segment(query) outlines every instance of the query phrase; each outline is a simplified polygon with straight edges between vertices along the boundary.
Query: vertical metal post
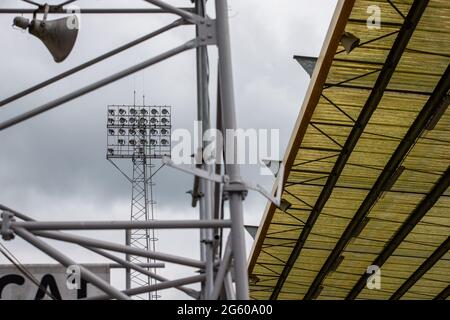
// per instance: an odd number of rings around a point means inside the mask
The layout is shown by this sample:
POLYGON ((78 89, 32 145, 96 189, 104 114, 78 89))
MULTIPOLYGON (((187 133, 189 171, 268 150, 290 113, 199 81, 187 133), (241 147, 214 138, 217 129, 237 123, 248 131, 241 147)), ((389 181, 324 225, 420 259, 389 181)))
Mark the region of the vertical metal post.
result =
MULTIPOLYGON (((209 67, 207 46, 201 46, 196 49, 197 65, 197 88, 198 110, 198 120, 201 121, 202 129, 202 134, 210 129, 210 112, 209 89, 209 67)), ((212 229, 200 229, 201 253, 201 260, 206 262, 205 271, 205 280, 202 285, 203 299, 210 299, 213 290, 214 282, 214 262, 212 229)), ((199 191, 201 195, 200 202, 200 219, 205 220, 212 219, 212 201, 213 203, 211 182, 204 179, 199 179, 199 191)), ((205 16, 205 0, 196 0, 196 13, 200 16, 205 16)), ((205 146, 201 135, 200 137, 199 146, 203 146, 197 151, 202 153, 205 146)), ((204 170, 211 172, 210 165, 203 163, 202 166, 204 170)), ((202 155, 198 155, 198 159, 203 159, 202 155)), ((197 33, 198 35, 198 26, 197 33)))
MULTIPOLYGON (((125 270, 126 276, 126 290, 131 289, 131 270, 128 266, 125 270)), ((130 246, 131 240, 131 231, 130 229, 126 229, 125 232, 125 244, 126 246, 130 246)), ((130 262, 130 256, 127 252, 125 260, 128 262, 130 262)))
MULTIPOLYGON (((237 126, 236 120, 234 91, 231 50, 228 10, 228 4, 227 0, 215 0, 216 12, 217 35, 219 56, 219 75, 221 91, 222 113, 223 128, 225 131, 230 129, 235 130, 237 126)), ((243 207, 244 191, 235 191, 229 193, 230 212, 232 223, 231 238, 232 236, 232 250, 234 261, 236 288, 236 298, 240 300, 249 299, 248 286, 248 280, 243 217, 243 207)), ((236 161, 229 164, 225 158, 226 171, 230 178, 230 184, 239 184, 241 179, 240 176, 240 168, 236 161)), ((234 153, 236 156, 237 148, 235 142, 233 143, 234 153)))

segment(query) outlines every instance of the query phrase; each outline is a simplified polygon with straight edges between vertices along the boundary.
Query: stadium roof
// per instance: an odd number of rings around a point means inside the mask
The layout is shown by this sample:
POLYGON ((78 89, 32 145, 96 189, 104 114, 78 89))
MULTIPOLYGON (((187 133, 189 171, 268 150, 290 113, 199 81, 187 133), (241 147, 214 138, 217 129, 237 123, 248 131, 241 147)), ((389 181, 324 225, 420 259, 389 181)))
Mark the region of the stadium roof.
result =
POLYGON ((450 291, 450 236, 450 112, 448 108, 450 83, 450 2, 446 0, 349 0, 339 0, 324 45, 318 60, 285 156, 286 171, 283 198, 293 205, 284 212, 268 204, 253 247, 249 268, 251 279, 251 298, 256 299, 448 299, 450 291), (366 287, 367 267, 374 264, 381 268, 381 288, 370 290, 366 287), (367 28, 368 8, 376 4, 381 10, 381 29, 367 28), (344 32, 348 32, 360 38, 360 45, 348 54, 339 43, 344 32))

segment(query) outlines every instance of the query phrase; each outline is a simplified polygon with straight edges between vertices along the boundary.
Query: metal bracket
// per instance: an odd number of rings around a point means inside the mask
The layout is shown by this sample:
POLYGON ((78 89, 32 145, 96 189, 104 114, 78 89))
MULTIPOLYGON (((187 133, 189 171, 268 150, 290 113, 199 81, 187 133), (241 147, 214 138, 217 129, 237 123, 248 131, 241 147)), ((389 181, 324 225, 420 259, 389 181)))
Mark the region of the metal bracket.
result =
POLYGON ((280 167, 278 172, 277 174, 278 184, 276 193, 275 197, 261 186, 261 185, 250 182, 242 181, 243 185, 249 189, 259 192, 261 194, 274 204, 276 207, 280 208, 281 204, 281 198, 283 189, 284 173, 285 168, 283 163, 280 163, 280 167))
POLYGON ((197 45, 202 46, 209 45, 213 45, 217 44, 217 42, 216 21, 212 19, 207 18, 196 22, 198 29, 198 35, 196 39, 197 43, 197 45))
POLYGON ((245 199, 248 193, 248 188, 246 184, 242 182, 235 182, 233 183, 228 183, 223 186, 224 199, 227 200, 229 199, 229 193, 241 193, 242 195, 242 199, 245 199))
POLYGON ((193 175, 198 177, 204 179, 215 182, 222 183, 228 183, 229 179, 230 178, 226 175, 219 175, 214 173, 210 173, 207 171, 202 169, 196 168, 186 167, 179 165, 175 164, 169 157, 165 156, 163 156, 162 161, 165 165, 193 175))
POLYGON ((0 232, 4 241, 6 241, 14 239, 14 234, 11 228, 11 222, 15 222, 14 216, 12 213, 5 211, 1 214, 2 221, 1 230, 0 232))

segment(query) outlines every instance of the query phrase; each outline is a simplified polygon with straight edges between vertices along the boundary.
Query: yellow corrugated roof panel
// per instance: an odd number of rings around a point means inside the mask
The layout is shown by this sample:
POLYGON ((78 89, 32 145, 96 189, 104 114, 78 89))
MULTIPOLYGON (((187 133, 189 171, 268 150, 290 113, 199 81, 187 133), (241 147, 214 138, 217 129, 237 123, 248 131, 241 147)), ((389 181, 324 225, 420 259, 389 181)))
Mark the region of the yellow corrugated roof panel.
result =
MULTIPOLYGON (((249 270, 259 280, 251 284, 251 297, 255 299, 269 299, 279 289, 275 297, 281 299, 302 299, 320 274, 322 268, 363 202, 375 194, 374 185, 384 171, 390 159, 405 139, 408 132, 440 81, 450 62, 450 2, 442 0, 430 0, 392 75, 380 101, 375 109, 344 166, 332 191, 301 247, 300 253, 291 267, 286 265, 311 214, 352 131, 383 70, 391 63, 386 60, 392 49, 414 1, 372 1, 358 0, 339 2, 301 114, 286 155, 287 176, 282 197, 293 205, 285 213, 269 205, 255 243, 249 270), (361 38, 361 45, 348 54, 337 44, 344 30, 361 38), (382 29, 367 29, 367 8, 371 5, 380 6, 382 14, 382 29), (280 278, 289 270, 280 286, 280 278)), ((328 270, 316 291, 315 299, 345 299, 368 268, 390 243, 395 234, 405 226, 405 222, 448 172, 450 164, 450 110, 446 110, 433 130, 423 130, 410 150, 403 156, 401 164, 404 169, 391 188, 381 193, 367 213, 362 230, 348 239, 341 253, 343 260, 334 270, 328 270)), ((390 299, 398 289, 402 299, 430 299, 442 294, 447 298, 450 281, 448 245, 450 232, 450 191, 446 190, 396 248, 381 267, 382 288, 378 290, 361 289, 358 293, 356 299, 390 299), (420 279, 410 283, 413 274, 418 274, 420 279), (436 254, 440 251, 438 260, 430 262, 436 254)))

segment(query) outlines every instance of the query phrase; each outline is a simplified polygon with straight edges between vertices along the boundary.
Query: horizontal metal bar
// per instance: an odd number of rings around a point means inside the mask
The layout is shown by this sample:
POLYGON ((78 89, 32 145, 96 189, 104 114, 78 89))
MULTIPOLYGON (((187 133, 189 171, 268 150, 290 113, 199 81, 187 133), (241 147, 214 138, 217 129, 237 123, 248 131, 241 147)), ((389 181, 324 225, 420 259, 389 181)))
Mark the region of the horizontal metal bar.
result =
MULTIPOLYGON (((203 274, 194 276, 163 282, 153 285, 146 286, 135 288, 130 289, 122 291, 125 294, 130 296, 135 295, 171 288, 179 286, 184 285, 195 283, 203 281, 205 277, 203 274)), ((89 297, 79 300, 103 300, 110 299, 110 296, 106 295, 98 295, 100 296, 89 297)))
POLYGON ((182 17, 187 20, 192 21, 196 19, 203 19, 203 18, 191 12, 186 11, 182 9, 171 5, 163 1, 159 0, 143 0, 154 5, 160 8, 169 12, 170 13, 176 14, 182 17))
MULTIPOLYGON (((165 268, 165 264, 163 263, 139 263, 134 265, 143 268, 165 268)), ((109 268, 114 269, 119 269, 126 268, 125 266, 119 263, 112 263, 108 264, 109 268)))
MULTIPOLYGON (((132 255, 139 256, 187 266, 198 268, 204 268, 204 263, 200 261, 188 258, 167 254, 135 248, 123 245, 90 238, 78 235, 69 234, 61 232, 43 231, 34 231, 33 234, 41 237, 73 243, 85 246, 90 246, 103 249, 131 254, 132 255)), ((11 227, 14 231, 22 228, 11 227)))
MULTIPOLYGON (((164 9, 150 8, 109 8, 111 9, 103 8, 93 9, 86 8, 82 8, 76 13, 85 14, 168 14, 173 12, 164 9)), ((9 8, 0 8, 0 14, 31 14, 35 13, 37 9, 9 8)), ((52 7, 48 14, 63 14, 72 13, 72 11, 68 11, 63 8, 52 7)), ((193 9, 188 7, 184 8, 177 8, 187 12, 193 12, 193 9)), ((43 10, 38 10, 37 13, 43 13, 43 10)))
MULTIPOLYGON (((127 268, 137 271, 161 282, 169 281, 168 279, 155 273, 143 268, 138 264, 129 262, 129 261, 120 258, 104 250, 87 247, 84 247, 87 249, 106 258, 116 262, 121 265, 127 268)), ((192 289, 183 287, 183 286, 174 287, 195 299, 197 299, 199 295, 198 292, 192 289)))
POLYGON ((5 105, 36 91, 67 77, 115 55, 141 43, 145 41, 155 37, 163 33, 181 25, 185 23, 183 20, 176 20, 170 24, 141 37, 137 39, 108 52, 86 62, 78 66, 68 70, 60 74, 40 83, 0 101, 0 107, 5 105))
POLYGON ((150 59, 105 78, 52 101, 48 103, 0 123, 0 131, 47 111, 67 102, 103 87, 114 82, 145 68, 167 59, 187 50, 195 48, 198 42, 194 39, 187 42, 179 46, 150 59))
MULTIPOLYGON (((16 228, 15 233, 23 239, 44 252, 51 257, 66 267, 73 265, 77 265, 77 263, 40 239, 38 239, 35 235, 24 229, 16 228)), ((118 290, 86 268, 80 265, 81 277, 85 280, 91 283, 106 293, 118 299, 125 300, 129 300, 129 297, 118 290)))
POLYGON ((20 222, 13 222, 12 224, 16 227, 24 228, 28 230, 105 230, 124 229, 169 229, 214 228, 227 228, 231 227, 231 220, 168 220, 164 221, 158 220, 151 220, 149 221, 64 221, 20 222))

